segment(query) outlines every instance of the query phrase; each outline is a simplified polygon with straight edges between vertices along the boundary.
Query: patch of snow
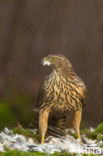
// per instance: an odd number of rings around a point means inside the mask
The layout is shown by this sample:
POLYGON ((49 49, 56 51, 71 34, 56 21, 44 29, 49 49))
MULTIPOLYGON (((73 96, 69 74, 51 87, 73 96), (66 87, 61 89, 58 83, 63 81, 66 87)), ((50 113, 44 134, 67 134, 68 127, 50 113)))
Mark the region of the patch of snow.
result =
POLYGON ((7 126, 5 129, 4 127, 4 132, 7 134, 13 134, 13 131, 8 129, 7 126))
POLYGON ((95 129, 92 127, 90 127, 90 131, 93 132, 95 129))
POLYGON ((38 130, 36 129, 31 130, 33 129, 29 129, 29 131, 34 132, 32 133, 36 134, 38 130))
POLYGON ((103 141, 101 140, 96 144, 99 146, 103 146, 103 141))
POLYGON ((21 150, 26 152, 29 151, 37 151, 46 153, 51 154, 55 152, 60 152, 65 150, 66 151, 70 153, 81 153, 85 152, 85 149, 88 148, 95 148, 100 147, 98 146, 102 144, 102 142, 99 142, 97 145, 96 141, 89 139, 84 135, 82 137, 84 140, 85 144, 82 144, 80 140, 81 139, 74 139, 74 137, 69 135, 64 136, 56 138, 57 137, 50 136, 46 139, 44 144, 43 145, 35 143, 32 138, 28 138, 22 135, 16 134, 12 134, 14 133, 10 130, 6 128, 5 128, 4 132, 1 132, 0 135, 0 151, 4 152, 4 147, 11 149, 21 150))
POLYGON ((4 152, 4 147, 2 143, 0 141, 0 151, 3 152, 4 152))
POLYGON ((76 133, 74 132, 76 131, 72 128, 66 128, 65 131, 66 132, 68 133, 69 132, 72 134, 76 133))

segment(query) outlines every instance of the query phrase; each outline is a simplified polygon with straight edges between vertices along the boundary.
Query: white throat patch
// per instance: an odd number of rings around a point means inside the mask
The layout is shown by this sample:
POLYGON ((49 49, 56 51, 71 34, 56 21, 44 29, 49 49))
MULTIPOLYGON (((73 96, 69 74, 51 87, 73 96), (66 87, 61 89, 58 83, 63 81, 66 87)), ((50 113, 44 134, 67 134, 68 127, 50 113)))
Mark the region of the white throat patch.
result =
POLYGON ((44 65, 50 66, 52 64, 50 62, 45 60, 44 62, 43 60, 43 65, 46 66, 44 65))

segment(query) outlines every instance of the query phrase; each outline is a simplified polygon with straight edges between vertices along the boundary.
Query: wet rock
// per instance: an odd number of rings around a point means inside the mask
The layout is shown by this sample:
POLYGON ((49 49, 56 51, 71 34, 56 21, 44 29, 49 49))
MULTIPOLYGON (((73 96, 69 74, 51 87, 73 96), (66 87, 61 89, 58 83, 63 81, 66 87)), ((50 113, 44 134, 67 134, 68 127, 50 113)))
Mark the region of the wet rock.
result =
POLYGON ((21 139, 23 138, 17 137, 16 140, 19 144, 22 144, 24 141, 21 139))

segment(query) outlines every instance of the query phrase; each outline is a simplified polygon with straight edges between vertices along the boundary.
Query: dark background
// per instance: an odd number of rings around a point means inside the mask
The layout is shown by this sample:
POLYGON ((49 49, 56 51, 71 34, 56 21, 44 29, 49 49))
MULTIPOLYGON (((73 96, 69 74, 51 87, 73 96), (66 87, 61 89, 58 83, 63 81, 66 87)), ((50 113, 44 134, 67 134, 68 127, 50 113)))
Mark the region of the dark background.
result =
MULTIPOLYGON (((8 123, 8 112, 2 114, 3 110, 7 109, 8 105, 10 105, 10 111, 12 114, 11 119, 17 118, 13 122, 21 120, 21 122, 26 122, 27 118, 29 123, 28 107, 26 111, 25 106, 26 101, 24 97, 29 97, 30 99, 34 98, 38 87, 43 77, 49 73, 49 69, 42 67, 40 63, 41 59, 48 54, 58 53, 63 54, 69 58, 76 72, 84 81, 88 89, 87 106, 84 110, 84 121, 90 125, 94 126, 103 121, 103 0, 85 0, 87 1, 79 0, 14 0, 0 0, 0 90, 1 106, 0 110, 2 115, 1 116, 1 120, 4 119, 5 123, 8 123), (20 116, 21 114, 25 116, 22 120, 20 116), (23 106, 19 103, 23 100, 23 106), (16 100, 20 97, 18 101, 16 100), (15 113, 17 115, 14 117, 15 113), (5 115, 7 118, 4 118, 5 115)), ((33 105, 32 102, 28 100, 28 106, 31 113, 33 105)), ((11 125, 12 120, 9 122, 11 125)))

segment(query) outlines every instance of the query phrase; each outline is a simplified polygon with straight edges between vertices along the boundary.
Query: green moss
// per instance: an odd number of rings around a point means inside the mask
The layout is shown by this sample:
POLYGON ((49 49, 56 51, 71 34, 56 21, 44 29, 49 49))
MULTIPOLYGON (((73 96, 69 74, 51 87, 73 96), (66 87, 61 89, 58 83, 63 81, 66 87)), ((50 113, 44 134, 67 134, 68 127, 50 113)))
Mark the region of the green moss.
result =
POLYGON ((31 138, 36 142, 40 142, 40 136, 38 132, 36 133, 35 134, 28 129, 18 128, 19 127, 15 128, 14 127, 13 133, 16 134, 16 133, 19 134, 23 135, 29 138, 31 138))
POLYGON ((90 130, 88 129, 82 129, 81 132, 81 134, 86 134, 90 133, 90 130))
POLYGON ((103 148, 103 144, 101 144, 100 147, 103 148))
POLYGON ((90 138, 94 140, 97 139, 97 132, 93 131, 88 130, 90 129, 84 129, 86 130, 82 130, 81 133, 81 134, 85 134, 88 138, 90 138))
MULTIPOLYGON (((49 154, 38 152, 25 152, 13 150, 7 150, 7 151, 3 153, 4 152, 0 152, 0 156, 75 156, 78 154, 70 154, 64 151, 65 152, 58 153, 60 152, 56 152, 53 154, 49 154)), ((98 155, 89 154, 89 156, 96 156, 98 155)), ((82 154, 82 156, 88 156, 88 154, 82 154)))
POLYGON ((48 155, 53 156, 72 156, 70 155, 74 156, 77 154, 70 154, 66 152, 60 152, 62 153, 56 152, 53 154, 49 154, 38 152, 27 152, 12 150, 7 150, 7 151, 3 153, 4 152, 0 152, 0 156, 50 156, 48 155))
POLYGON ((92 132, 91 130, 90 133, 86 136, 89 138, 93 139, 93 140, 97 139, 97 135, 99 135, 94 131, 92 132))
POLYGON ((74 133, 69 134, 74 137, 76 139, 77 139, 77 135, 78 134, 74 133))
POLYGON ((91 131, 88 129, 81 130, 81 134, 85 134, 88 138, 95 139, 97 139, 97 141, 103 140, 103 124, 99 124, 94 130, 95 131, 91 131))
POLYGON ((4 153, 3 154, 1 151, 0 156, 46 156, 48 155, 43 153, 37 152, 25 152, 13 150, 9 150, 4 153))
POLYGON ((93 154, 84 154, 81 156, 99 156, 101 155, 93 154))
POLYGON ((103 134, 100 134, 100 132, 97 136, 97 141, 98 141, 102 140, 103 142, 103 134))
POLYGON ((102 123, 100 124, 99 124, 95 130, 97 133, 102 133, 103 135, 103 123, 102 123))

